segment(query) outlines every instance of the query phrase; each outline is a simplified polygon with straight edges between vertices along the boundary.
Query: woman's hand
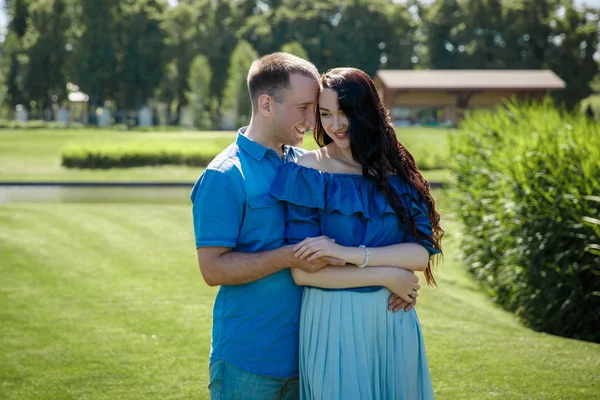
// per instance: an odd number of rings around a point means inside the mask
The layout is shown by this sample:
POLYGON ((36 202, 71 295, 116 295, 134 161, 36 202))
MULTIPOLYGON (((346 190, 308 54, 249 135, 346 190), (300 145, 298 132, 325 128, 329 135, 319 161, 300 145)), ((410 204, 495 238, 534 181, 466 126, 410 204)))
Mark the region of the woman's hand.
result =
POLYGON ((394 294, 407 303, 412 303, 414 298, 418 295, 418 290, 420 289, 419 278, 412 272, 399 268, 390 269, 390 279, 384 285, 394 294))
POLYGON ((312 261, 322 257, 332 257, 344 260, 344 251, 345 247, 334 243, 336 241, 325 236, 318 236, 320 237, 307 238, 295 246, 293 250, 296 251, 295 256, 301 259, 307 259, 307 261, 312 261))

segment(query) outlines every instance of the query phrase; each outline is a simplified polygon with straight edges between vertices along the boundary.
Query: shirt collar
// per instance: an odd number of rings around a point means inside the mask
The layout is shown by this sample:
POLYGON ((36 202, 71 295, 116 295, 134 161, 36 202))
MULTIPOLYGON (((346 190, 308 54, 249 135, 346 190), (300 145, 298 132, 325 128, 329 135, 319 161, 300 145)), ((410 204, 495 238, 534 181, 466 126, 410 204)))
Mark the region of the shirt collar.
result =
MULTIPOLYGON (((243 127, 239 129, 236 141, 236 144, 243 150, 249 154, 258 161, 261 161, 262 159, 269 150, 275 152, 273 149, 267 148, 252 140, 248 138, 245 134, 247 127, 243 127)), ((294 152, 290 146, 284 146, 283 151, 284 159, 288 157, 288 153, 294 152)))

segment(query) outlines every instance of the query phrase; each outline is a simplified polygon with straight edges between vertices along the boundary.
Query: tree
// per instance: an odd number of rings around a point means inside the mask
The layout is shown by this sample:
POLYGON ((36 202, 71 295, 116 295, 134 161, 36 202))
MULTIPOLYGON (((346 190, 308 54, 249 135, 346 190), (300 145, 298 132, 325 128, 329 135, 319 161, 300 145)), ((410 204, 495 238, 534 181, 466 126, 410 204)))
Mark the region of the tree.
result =
POLYGON ((591 93, 590 83, 599 72, 598 64, 594 59, 594 54, 598 46, 598 26, 599 18, 598 11, 590 10, 577 10, 572 3, 567 2, 564 6, 558 9, 554 19, 550 40, 553 45, 549 49, 546 58, 546 64, 566 82, 566 90, 555 92, 554 96, 556 101, 563 104, 569 109, 575 107, 580 100, 588 97, 591 93))
POLYGON ((545 63, 548 50, 553 44, 548 40, 551 35, 551 22, 558 5, 556 0, 522 0, 512 3, 506 10, 504 19, 505 35, 507 46, 506 56, 509 68, 541 69, 546 68, 545 63))
MULTIPOLYGON (((211 82, 211 96, 215 98, 219 109, 222 109, 224 105, 224 90, 229 81, 228 66, 232 63, 230 59, 238 42, 237 41, 236 33, 239 28, 236 24, 236 15, 234 6, 230 0, 220 0, 217 4, 214 10, 214 22, 206 36, 202 40, 206 49, 202 52, 208 57, 211 70, 213 74, 211 82)), ((215 112, 214 119, 214 125, 220 125, 220 114, 215 112)))
POLYGON ((163 25, 166 36, 165 41, 166 46, 165 56, 168 61, 159 90, 158 96, 160 100, 169 104, 171 108, 175 109, 178 121, 181 108, 187 104, 187 98, 186 94, 190 89, 188 83, 192 62, 197 55, 207 53, 207 46, 210 42, 208 38, 213 24, 214 11, 210 0, 182 0, 175 6, 168 9, 165 15, 163 25))
POLYGON ((29 101, 28 88, 24 86, 24 70, 29 61, 28 57, 24 50, 23 38, 27 32, 29 16, 28 2, 25 0, 10 0, 5 3, 11 17, 9 21, 7 35, 5 40, 3 52, 6 56, 2 58, 2 68, 5 70, 6 90, 8 102, 13 110, 16 105, 20 104, 29 110, 29 101))
POLYGON ((202 56, 197 56, 193 61, 190 68, 190 74, 188 80, 189 91, 186 94, 186 98, 193 114, 194 126, 201 128, 208 128, 212 126, 211 113, 213 110, 213 100, 210 96, 210 85, 212 74, 206 57, 202 56))
POLYGON ((161 20, 165 11, 165 5, 163 1, 141 0, 132 0, 126 1, 120 0, 120 13, 119 30, 122 34, 116 37, 121 55, 119 65, 119 72, 121 76, 117 104, 124 109, 137 110, 151 97, 160 84, 166 63, 165 54, 165 34, 161 26, 161 20))
POLYGON ((119 34, 118 13, 119 0, 104 0, 102 7, 98 7, 97 0, 79 0, 81 8, 76 20, 80 22, 77 28, 77 34, 74 44, 72 70, 70 74, 82 91, 89 95, 89 100, 93 108, 104 105, 105 100, 112 99, 118 96, 118 89, 120 77, 118 73, 118 60, 120 56, 115 36, 119 34))
POLYGON ((258 58, 258 55, 251 45, 244 41, 240 41, 234 50, 231 56, 231 60, 227 75, 228 79, 224 94, 223 109, 225 117, 234 122, 236 126, 242 126, 247 125, 250 120, 252 111, 250 98, 247 85, 247 77, 248 71, 253 61, 258 58))
POLYGON ((459 69, 463 67, 464 52, 466 49, 462 32, 464 28, 463 19, 463 10, 457 0, 437 0, 425 12, 425 17, 423 20, 424 27, 423 28, 426 34, 427 59, 425 61, 429 68, 436 69, 459 69))
POLYGON ((75 41, 74 50, 73 76, 76 84, 89 95, 92 106, 102 106, 106 100, 114 100, 118 107, 127 110, 137 109, 153 96, 161 81, 167 61, 165 55, 165 34, 161 25, 165 10, 166 4, 163 0, 106 0, 100 8, 95 0, 78 0, 81 4, 79 34, 75 41))
MULTIPOLYGON (((5 104, 5 103, 7 92, 6 80, 5 75, 1 67, 0 70, 0 119, 2 119, 4 114, 7 110, 7 104, 5 104)), ((1 52, 0 50, 0 54, 1 56, 1 52)))
POLYGON ((398 3, 391 3, 391 11, 388 15, 389 21, 391 28, 388 32, 388 37, 384 42, 379 44, 385 53, 381 55, 387 60, 381 66, 382 68, 393 69, 412 69, 420 61, 417 52, 420 48, 419 35, 423 35, 422 24, 419 15, 419 6, 416 4, 406 6, 398 3))
POLYGON ((279 50, 285 43, 298 42, 305 50, 310 60, 321 70, 342 66, 353 66, 361 69, 373 76, 380 67, 387 66, 410 68, 415 45, 411 17, 404 5, 382 0, 334 0, 326 2, 316 2, 309 0, 284 0, 276 9, 270 8, 263 12, 254 14, 239 31, 242 38, 250 43, 262 54, 279 50))
POLYGON ((351 0, 341 4, 338 13, 334 14, 332 22, 335 27, 331 35, 322 36, 322 43, 326 43, 325 47, 331 50, 332 54, 325 67, 330 68, 340 66, 354 66, 363 70, 371 76, 375 76, 376 72, 383 66, 391 64, 397 67, 410 68, 414 45, 412 33, 407 29, 410 25, 408 12, 401 12, 406 9, 401 4, 394 4, 386 0, 351 0))
POLYGON ((27 40, 31 43, 26 50, 29 58, 29 62, 24 75, 24 85, 28 90, 31 104, 39 111, 51 110, 52 103, 66 100, 66 87, 67 81, 65 68, 69 59, 69 52, 67 48, 67 33, 71 20, 64 0, 45 0, 32 3, 29 10, 31 21, 26 34, 27 40))
POLYGON ((281 51, 287 53, 297 56, 306 60, 309 60, 308 54, 301 44, 296 41, 292 41, 287 43, 282 46, 281 51))
MULTIPOLYGON (((466 49, 471 49, 474 51, 468 51, 464 53, 464 58, 463 65, 471 69, 505 69, 510 62, 505 56, 506 41, 505 36, 503 8, 499 0, 472 0, 462 6, 465 25, 465 31, 461 36, 467 40, 466 49)), ((459 53, 461 48, 459 44, 459 53)))

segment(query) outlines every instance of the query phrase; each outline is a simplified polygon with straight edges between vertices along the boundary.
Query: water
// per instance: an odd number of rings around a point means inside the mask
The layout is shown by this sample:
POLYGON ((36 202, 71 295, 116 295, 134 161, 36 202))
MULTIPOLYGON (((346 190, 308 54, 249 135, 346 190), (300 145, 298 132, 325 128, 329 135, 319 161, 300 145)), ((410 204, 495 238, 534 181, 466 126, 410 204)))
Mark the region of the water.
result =
POLYGON ((0 204, 19 203, 144 203, 167 204, 190 204, 189 196, 192 186, 161 187, 153 186, 118 187, 94 186, 0 186, 0 204))

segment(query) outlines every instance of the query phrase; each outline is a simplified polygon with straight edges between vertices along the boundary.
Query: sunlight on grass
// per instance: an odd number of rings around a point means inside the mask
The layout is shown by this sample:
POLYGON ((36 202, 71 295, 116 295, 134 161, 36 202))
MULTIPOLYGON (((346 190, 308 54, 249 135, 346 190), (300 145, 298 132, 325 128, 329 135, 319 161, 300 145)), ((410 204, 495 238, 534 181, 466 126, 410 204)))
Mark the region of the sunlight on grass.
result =
MULTIPOLYGON (((209 398, 206 388, 212 305, 216 290, 205 285, 196 266, 190 207, 183 202, 179 205, 151 204, 21 204, 0 206, 0 303, 0 335, 4 345, 0 357, 0 399, 60 398, 129 399, 151 398, 156 399, 209 398)), ((533 332, 521 326, 512 315, 495 307, 464 270, 456 256, 459 231, 450 211, 450 203, 445 191, 437 191, 436 195, 447 234, 445 242, 445 261, 438 269, 439 288, 423 288, 417 308, 423 329, 437 399, 591 399, 600 389, 597 373, 600 363, 600 346, 533 332)))

